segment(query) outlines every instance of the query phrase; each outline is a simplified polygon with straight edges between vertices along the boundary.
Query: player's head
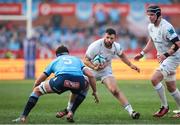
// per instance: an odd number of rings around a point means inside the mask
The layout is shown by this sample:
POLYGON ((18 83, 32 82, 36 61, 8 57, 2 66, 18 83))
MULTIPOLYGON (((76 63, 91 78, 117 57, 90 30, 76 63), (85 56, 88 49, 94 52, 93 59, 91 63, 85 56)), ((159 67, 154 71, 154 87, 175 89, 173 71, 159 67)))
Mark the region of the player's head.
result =
POLYGON ((68 48, 63 45, 60 45, 56 50, 56 55, 57 57, 61 55, 68 54, 69 54, 69 50, 67 49, 68 48))
POLYGON ((161 10, 159 6, 155 5, 150 5, 149 7, 148 5, 147 12, 146 10, 148 17, 149 15, 149 18, 152 24, 153 22, 155 24, 161 16, 161 10))
POLYGON ((106 30, 104 38, 104 41, 105 45, 107 48, 111 48, 114 41, 115 41, 116 37, 116 31, 114 29, 110 28, 106 29, 106 30))

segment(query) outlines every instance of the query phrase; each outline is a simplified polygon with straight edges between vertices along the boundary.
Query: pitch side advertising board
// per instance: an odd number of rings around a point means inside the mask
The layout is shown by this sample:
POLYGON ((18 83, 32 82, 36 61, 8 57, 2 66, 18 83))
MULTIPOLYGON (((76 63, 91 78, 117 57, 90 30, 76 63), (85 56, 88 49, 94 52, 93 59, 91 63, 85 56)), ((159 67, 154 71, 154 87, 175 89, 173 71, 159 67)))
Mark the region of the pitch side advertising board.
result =
MULTIPOLYGON (((157 61, 158 60, 143 60, 138 62, 136 61, 131 61, 135 64, 142 70, 140 71, 142 72, 138 73, 130 68, 119 60, 114 59, 112 63, 113 73, 118 80, 135 80, 150 79, 151 76, 153 72, 158 66, 159 65, 157 61)), ((24 75, 25 69, 24 70, 25 62, 23 59, 13 60, 15 59, 3 59, 1 60, 0 61, 0 80, 9 80, 20 79, 24 79, 24 75)), ((37 60, 36 61, 36 70, 35 75, 36 73, 36 78, 43 72, 45 67, 52 61, 51 59, 47 59, 43 60, 44 59, 39 59, 37 60)), ((177 71, 177 79, 180 79, 180 66, 177 71)), ((53 77, 53 76, 54 75, 50 76, 53 77)))

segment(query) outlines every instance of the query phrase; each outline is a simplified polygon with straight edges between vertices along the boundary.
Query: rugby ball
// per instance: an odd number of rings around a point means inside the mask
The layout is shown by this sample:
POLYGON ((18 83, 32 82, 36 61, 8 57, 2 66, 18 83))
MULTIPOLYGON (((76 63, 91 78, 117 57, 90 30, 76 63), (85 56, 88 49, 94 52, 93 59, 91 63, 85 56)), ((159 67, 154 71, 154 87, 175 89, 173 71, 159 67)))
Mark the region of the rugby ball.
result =
POLYGON ((101 55, 96 55, 93 60, 93 64, 98 65, 96 64, 101 64, 105 63, 106 59, 101 55))

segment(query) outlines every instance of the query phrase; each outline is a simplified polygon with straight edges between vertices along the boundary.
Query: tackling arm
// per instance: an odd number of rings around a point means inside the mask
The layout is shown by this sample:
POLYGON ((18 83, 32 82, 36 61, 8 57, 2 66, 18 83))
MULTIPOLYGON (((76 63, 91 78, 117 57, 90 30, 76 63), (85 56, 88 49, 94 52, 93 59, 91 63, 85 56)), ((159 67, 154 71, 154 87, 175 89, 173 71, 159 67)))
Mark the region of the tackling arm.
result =
POLYGON ((88 77, 89 81, 89 83, 93 91, 92 95, 95 97, 95 102, 98 103, 99 101, 97 94, 96 85, 96 80, 91 71, 86 67, 83 69, 84 76, 85 75, 88 77))

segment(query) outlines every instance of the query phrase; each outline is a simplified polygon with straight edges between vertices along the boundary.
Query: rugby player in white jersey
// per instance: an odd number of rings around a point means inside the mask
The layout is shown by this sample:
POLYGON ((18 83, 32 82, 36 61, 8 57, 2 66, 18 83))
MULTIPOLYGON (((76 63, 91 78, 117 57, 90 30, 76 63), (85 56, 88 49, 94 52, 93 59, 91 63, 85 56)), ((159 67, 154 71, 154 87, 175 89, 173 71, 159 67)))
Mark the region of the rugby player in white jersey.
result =
MULTIPOLYGON (((141 114, 135 111, 134 111, 131 105, 128 101, 124 94, 120 91, 115 78, 112 73, 112 69, 111 64, 112 59, 116 56, 118 57, 126 64, 132 69, 133 69, 138 72, 140 72, 140 69, 136 66, 132 64, 122 50, 122 49, 119 43, 115 42, 116 38, 116 32, 114 29, 110 28, 108 29, 107 29, 103 38, 93 42, 88 48, 86 52, 86 54, 84 60, 85 65, 89 67, 94 74, 97 80, 100 80, 119 102, 129 114, 133 119, 139 119, 140 115, 141 114), (93 58, 97 55, 101 55, 106 59, 106 63, 98 65, 93 64, 93 58)), ((67 114, 67 109, 70 110, 73 104, 72 98, 71 98, 68 104, 68 106, 66 110, 62 111, 57 113, 57 117, 62 117, 67 114)))
MULTIPOLYGON (((169 112, 169 108, 167 100, 165 93, 165 89, 162 83, 162 80, 165 80, 166 85, 168 90, 174 99, 177 105, 178 109, 180 109, 180 92, 178 88, 176 86, 176 69, 178 68, 180 61, 180 52, 179 48, 180 44, 180 41, 173 27, 169 22, 162 18, 161 14, 161 10, 159 6, 155 5, 150 5, 147 9, 147 15, 151 23, 148 26, 148 30, 150 37, 150 38, 145 47, 141 52, 134 57, 135 60, 139 60, 141 58, 147 53, 154 47, 156 48, 157 52, 157 58, 160 64, 160 65, 155 71, 152 76, 151 81, 160 98, 161 104, 161 108, 152 116, 157 117, 162 117, 169 112)), ((178 118, 180 118, 180 113, 176 113, 173 117, 178 118)))

